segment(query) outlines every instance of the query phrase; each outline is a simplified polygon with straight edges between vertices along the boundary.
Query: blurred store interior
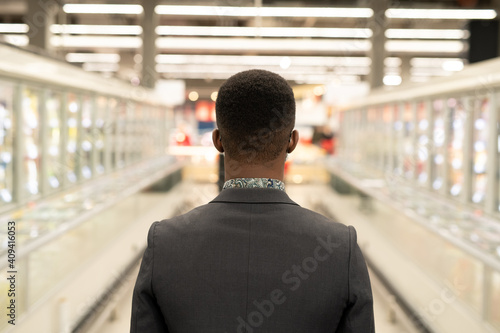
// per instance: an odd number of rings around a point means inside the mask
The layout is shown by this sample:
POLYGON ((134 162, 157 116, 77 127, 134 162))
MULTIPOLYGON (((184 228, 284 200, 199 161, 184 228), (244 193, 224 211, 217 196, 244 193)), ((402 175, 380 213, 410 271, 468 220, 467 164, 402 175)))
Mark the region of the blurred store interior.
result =
MULTIPOLYGON (((450 332, 457 333, 500 332, 500 0, 393 1, 389 0, 213 0, 209 1, 113 0, 1 0, 0 5, 0 274, 8 277, 10 254, 16 250, 16 326, 0 320, 0 333, 125 332, 129 331, 131 293, 146 241, 147 230, 153 221, 183 213, 212 199, 219 192, 219 154, 212 145, 211 132, 215 127, 215 103, 219 86, 234 73, 253 68, 266 69, 283 75, 294 89, 297 105, 296 127, 300 134, 300 144, 286 163, 285 184, 290 197, 303 206, 355 227, 372 276, 378 333, 450 332), (8 222, 16 221, 16 244, 9 243, 8 222)), ((8 308, 10 282, 2 277, 0 281, 0 308, 8 308)))

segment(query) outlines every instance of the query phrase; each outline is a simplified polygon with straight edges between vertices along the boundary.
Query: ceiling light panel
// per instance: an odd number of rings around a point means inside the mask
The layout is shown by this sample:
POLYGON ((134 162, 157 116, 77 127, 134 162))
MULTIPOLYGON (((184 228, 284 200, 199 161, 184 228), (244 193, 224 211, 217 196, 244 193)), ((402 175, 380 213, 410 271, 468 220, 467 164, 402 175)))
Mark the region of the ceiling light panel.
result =
POLYGON ((201 36, 222 37, 226 36, 241 37, 308 37, 331 38, 368 38, 372 36, 372 30, 364 28, 315 28, 275 27, 245 27, 199 26, 158 26, 156 30, 157 34, 163 36, 167 35, 176 36, 201 36))
POLYGON ((434 67, 439 68, 443 67, 443 64, 451 61, 456 63, 459 62, 463 64, 463 60, 459 58, 424 58, 414 57, 416 58, 412 58, 410 62, 412 67, 434 67))
POLYGON ((114 63, 84 63, 82 67, 85 71, 106 72, 117 72, 119 69, 119 65, 114 63))
POLYGON ((387 29, 385 33, 386 37, 390 39, 464 39, 469 37, 469 33, 467 30, 455 29, 387 29))
POLYGON ((134 49, 138 48, 142 46, 142 39, 139 37, 128 37, 90 36, 53 36, 51 39, 51 44, 56 47, 81 48, 115 48, 134 49))
MULTIPOLYGON (((246 66, 238 65, 234 66, 222 65, 213 65, 208 68, 204 65, 192 64, 182 65, 162 64, 158 64, 156 67, 157 71, 161 73, 225 73, 227 74, 239 72, 253 68, 253 67, 276 72, 283 72, 279 65, 277 66, 266 66, 262 65, 258 66, 246 66)), ((327 67, 303 67, 297 66, 292 68, 287 69, 286 72, 290 74, 300 74, 304 73, 317 74, 323 74, 328 72, 327 67)))
POLYGON ((156 56, 156 62, 160 64, 192 64, 215 65, 219 64, 226 65, 235 65, 258 66, 264 65, 279 66, 285 57, 290 63, 290 65, 305 66, 325 66, 329 67, 338 66, 370 66, 371 60, 367 57, 329 57, 307 56, 294 56, 290 57, 276 56, 244 56, 222 55, 203 55, 161 54, 156 56))
POLYGON ((384 13, 388 18, 407 19, 456 19, 460 20, 479 19, 494 19, 497 15, 496 11, 491 9, 428 9, 396 8, 390 8, 384 13))
POLYGON ((21 47, 26 46, 29 44, 29 40, 28 36, 24 35, 2 35, 2 38, 3 36, 5 42, 13 45, 21 47))
POLYGON ((29 26, 26 24, 0 24, 0 33, 27 33, 29 30, 29 26))
MULTIPOLYGON (((335 81, 342 83, 355 83, 360 81, 359 76, 353 75, 340 75, 328 73, 329 74, 296 74, 284 72, 279 74, 288 80, 292 80, 304 84, 326 84, 335 81)), ((170 79, 208 79, 215 80, 213 79, 226 80, 229 76, 234 74, 234 72, 221 72, 217 73, 213 72, 195 73, 187 73, 166 73, 162 74, 165 78, 170 79)))
POLYGON ((388 52, 413 53, 419 54, 426 53, 439 53, 454 54, 462 52, 466 49, 464 43, 460 41, 431 41, 397 40, 386 41, 385 47, 388 52))
POLYGON ((171 37, 161 37, 156 40, 157 47, 161 49, 176 50, 211 50, 213 51, 222 50, 239 52, 244 51, 260 51, 301 52, 305 51, 312 52, 365 52, 371 50, 371 42, 367 40, 325 40, 303 39, 299 40, 285 39, 256 39, 234 38, 227 39, 225 38, 193 38, 171 37))
POLYGON ((254 17, 258 16, 265 17, 340 17, 365 18, 373 17, 373 10, 369 8, 346 8, 292 7, 247 7, 225 6, 193 6, 171 5, 158 5, 155 10, 159 15, 175 15, 198 16, 222 16, 245 17, 254 17))
POLYGON ((86 34, 111 35, 138 35, 142 34, 142 27, 137 25, 52 25, 50 28, 51 32, 55 34, 81 34, 88 35, 86 34))
POLYGON ((66 61, 74 63, 96 62, 99 63, 118 63, 121 58, 119 54, 113 53, 67 53, 66 56, 66 61))
POLYGON ((143 13, 143 8, 141 5, 127 4, 66 4, 63 6, 63 10, 65 13, 76 14, 135 14, 135 15, 143 13))

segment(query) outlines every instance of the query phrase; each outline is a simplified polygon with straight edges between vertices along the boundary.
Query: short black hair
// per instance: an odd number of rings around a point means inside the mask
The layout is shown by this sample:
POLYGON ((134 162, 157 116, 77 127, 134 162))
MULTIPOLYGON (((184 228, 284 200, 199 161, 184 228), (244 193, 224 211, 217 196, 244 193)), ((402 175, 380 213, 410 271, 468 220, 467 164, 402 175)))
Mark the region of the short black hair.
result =
POLYGON ((239 162, 249 164, 259 164, 274 160, 286 149, 295 123, 295 100, 292 88, 283 77, 270 71, 254 69, 235 74, 223 83, 219 90, 216 102, 216 115, 217 125, 221 134, 222 144, 227 155, 239 162))

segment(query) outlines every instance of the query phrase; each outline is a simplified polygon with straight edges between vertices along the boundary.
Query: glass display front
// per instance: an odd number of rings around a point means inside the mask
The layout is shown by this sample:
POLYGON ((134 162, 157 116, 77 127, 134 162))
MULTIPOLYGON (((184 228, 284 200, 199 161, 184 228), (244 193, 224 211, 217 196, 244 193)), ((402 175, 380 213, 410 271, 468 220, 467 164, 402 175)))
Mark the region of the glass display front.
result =
POLYGON ((428 134, 429 120, 428 120, 426 104, 423 102, 417 103, 416 124, 416 136, 417 140, 416 149, 417 147, 416 156, 416 166, 415 171, 416 173, 417 183, 422 186, 426 186, 429 175, 428 165, 427 163, 429 156, 429 139, 428 134))
POLYGON ((401 108, 398 104, 394 109, 393 114, 393 127, 394 132, 393 151, 394 174, 397 176, 402 176, 403 174, 403 140, 404 134, 403 127, 404 127, 401 115, 401 108))
POLYGON ((64 174, 64 168, 61 160, 62 142, 61 132, 62 126, 62 95, 59 93, 52 92, 48 94, 46 102, 47 126, 47 154, 46 152, 48 185, 49 191, 60 188, 63 182, 64 174))
POLYGON ((143 111, 142 113, 143 108, 139 103, 133 107, 135 107, 133 111, 135 115, 133 123, 131 121, 132 132, 129 134, 132 138, 131 147, 132 145, 132 154, 131 159, 134 161, 138 161, 141 157, 141 153, 143 145, 143 137, 146 133, 143 117, 143 111))
POLYGON ((81 126, 82 130, 81 149, 82 154, 81 165, 81 176, 85 179, 90 179, 92 176, 92 168, 93 141, 92 133, 93 123, 93 110, 92 99, 86 95, 82 100, 82 111, 81 126))
POLYGON ((412 179, 414 175, 415 168, 414 147, 413 131, 414 131, 413 107, 411 103, 406 103, 404 107, 403 120, 403 174, 406 179, 412 179))
POLYGON ((433 121, 434 125, 433 129, 431 149, 431 166, 432 188, 437 191, 443 188, 445 180, 445 165, 446 149, 445 145, 446 135, 446 123, 448 120, 446 116, 444 100, 436 100, 432 102, 433 121))
POLYGON ((146 125, 148 129, 148 133, 145 137, 144 144, 144 153, 145 157, 148 157, 153 156, 154 152, 154 147, 155 143, 154 136, 154 128, 153 130, 152 125, 154 122, 153 115, 151 106, 145 106, 144 109, 144 120, 146 125))
POLYGON ((391 129, 393 112, 393 105, 386 105, 383 109, 382 119, 383 121, 383 143, 384 147, 383 154, 383 162, 384 170, 389 171, 392 164, 393 154, 394 154, 393 147, 392 133, 391 129))
POLYGON ((449 191, 452 196, 458 196, 462 191, 464 183, 464 174, 463 170, 464 158, 463 154, 464 148, 465 124, 467 117, 465 109, 462 101, 451 97, 448 101, 448 105, 450 113, 450 120, 449 124, 450 142, 448 148, 448 161, 447 159, 449 174, 448 173, 449 181, 449 191))
POLYGON ((23 189, 24 193, 22 195, 28 198, 39 193, 40 175, 40 91, 33 89, 27 88, 22 90, 22 117, 23 143, 22 152, 23 160, 22 164, 23 180, 23 189))
POLYGON ((96 151, 96 156, 95 169, 97 174, 103 174, 105 171, 105 136, 109 131, 109 125, 106 121, 106 115, 107 111, 108 99, 101 96, 97 98, 96 104, 97 106, 95 114, 94 141, 94 148, 96 151))
POLYGON ((371 108, 366 111, 366 116, 365 141, 364 145, 365 149, 365 155, 367 158, 367 164, 373 167, 377 167, 377 163, 378 151, 379 148, 377 144, 378 139, 376 130, 377 126, 376 127, 377 117, 377 111, 375 108, 371 108))
POLYGON ((67 104, 66 117, 67 127, 66 157, 65 165, 66 169, 66 177, 69 183, 76 183, 78 179, 78 169, 79 165, 78 154, 78 121, 80 109, 80 102, 75 94, 71 93, 67 95, 67 104))
POLYGON ((118 158, 117 154, 118 150, 118 141, 117 122, 117 118, 118 110, 117 106, 118 102, 116 98, 109 98, 109 107, 108 120, 106 134, 108 136, 110 152, 110 166, 113 171, 116 167, 118 158))
POLYGON ((15 129, 14 120, 13 101, 14 91, 13 86, 7 83, 0 82, 0 206, 13 201, 14 191, 13 187, 14 179, 14 166, 13 159, 14 139, 15 129))
POLYGON ((472 201, 475 203, 480 203, 484 201, 486 194, 487 172, 487 157, 488 137, 489 133, 488 128, 490 104, 488 98, 479 98, 475 101, 474 108, 473 142, 472 156, 473 160, 472 183, 472 201))
POLYGON ((125 166, 126 156, 126 152, 128 148, 126 140, 127 140, 126 132, 127 118, 126 114, 127 110, 126 103, 123 101, 119 101, 117 105, 116 112, 116 140, 115 144, 116 152, 115 156, 117 160, 116 161, 116 165, 119 169, 125 166))

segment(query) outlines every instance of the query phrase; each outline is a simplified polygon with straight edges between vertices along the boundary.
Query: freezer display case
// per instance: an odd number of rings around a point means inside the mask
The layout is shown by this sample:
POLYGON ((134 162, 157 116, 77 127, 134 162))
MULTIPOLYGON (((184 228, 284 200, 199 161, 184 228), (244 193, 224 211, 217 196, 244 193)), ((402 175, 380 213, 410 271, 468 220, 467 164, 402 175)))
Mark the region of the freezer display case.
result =
MULTIPOLYGON (((410 261, 418 264, 421 271, 436 281, 435 290, 447 290, 450 308, 458 304, 457 314, 477 320, 477 328, 466 331, 482 332, 493 328, 500 329, 500 222, 500 75, 500 59, 490 61, 474 64, 447 79, 443 78, 417 86, 406 85, 387 91, 375 91, 361 99, 354 101, 346 108, 344 120, 340 124, 340 133, 347 133, 353 126, 350 120, 358 111, 377 108, 381 105, 394 105, 399 110, 394 112, 392 133, 393 169, 392 175, 399 180, 397 191, 391 191, 391 179, 387 179, 388 172, 381 174, 367 161, 363 145, 367 141, 346 140, 337 159, 332 161, 332 174, 357 188, 370 194, 376 208, 380 202, 391 208, 391 217, 382 221, 392 221, 393 210, 400 213, 391 227, 386 229, 388 238, 397 245, 397 250, 411 255, 410 261), (411 230, 413 225, 425 232, 425 248, 420 240, 415 242, 417 233, 411 230), (363 180, 370 180, 374 178, 380 179, 383 186, 379 189, 364 184, 363 180), (362 154, 360 159, 353 158, 352 151, 358 151, 362 154)), ((358 126, 361 138, 370 127, 368 119, 361 119, 358 126)), ((419 308, 430 306, 427 299, 417 304, 419 308)), ((449 322, 458 323, 460 316, 449 316, 449 322)), ((446 316, 437 316, 444 322, 446 316)), ((374 212, 385 210, 374 208, 374 212)))
POLYGON ((110 128, 107 119, 108 103, 108 99, 103 96, 99 96, 96 101, 95 119, 95 123, 93 133, 94 150, 95 162, 95 172, 98 174, 104 174, 106 170, 106 153, 105 149, 106 143, 105 138, 106 138, 110 128))
POLYGON ((382 163, 385 171, 391 171, 391 167, 393 164, 394 153, 393 148, 393 135, 391 127, 392 125, 392 118, 394 113, 393 109, 394 109, 392 105, 386 105, 383 107, 382 116, 383 138, 383 159, 382 163))
POLYGON ((477 203, 481 203, 485 201, 486 194, 487 172, 487 153, 489 132, 488 128, 490 108, 490 104, 489 99, 485 97, 481 97, 474 101, 473 129, 472 156, 473 163, 472 180, 472 202, 477 203))
POLYGON ((89 179, 92 177, 93 171, 92 167, 93 157, 94 142, 93 141, 93 124, 94 126, 93 117, 93 103, 92 99, 88 96, 84 96, 82 99, 81 130, 81 144, 80 148, 81 152, 81 166, 80 170, 82 179, 89 179))
POLYGON ((131 158, 134 162, 141 159, 141 149, 143 146, 143 136, 146 135, 144 120, 143 109, 142 105, 136 104, 133 109, 134 117, 133 116, 134 122, 131 124, 132 128, 132 143, 131 141, 132 149, 132 154, 131 158))
POLYGON ((376 130, 378 121, 377 116, 377 108, 369 108, 366 112, 366 126, 365 131, 366 131, 364 144, 365 148, 365 152, 367 159, 368 164, 377 169, 378 149, 379 149, 378 142, 378 134, 376 130))
POLYGON ((404 126, 402 114, 402 109, 400 105, 396 105, 394 109, 393 118, 393 127, 394 137, 393 141, 394 143, 393 150, 394 154, 393 163, 393 169, 394 175, 399 176, 403 176, 403 163, 404 159, 403 156, 404 146, 403 142, 404 136, 404 126))
POLYGON ((417 102, 416 119, 416 125, 415 129, 416 139, 416 147, 415 162, 416 160, 415 170, 417 182, 421 186, 425 186, 427 183, 429 175, 428 164, 430 140, 429 141, 428 132, 429 124, 427 112, 427 106, 425 102, 417 102))
POLYGON ((34 196, 38 195, 40 190, 40 117, 41 91, 36 89, 28 88, 22 89, 22 142, 22 160, 23 190, 23 196, 28 200, 34 196))
POLYGON ((403 137, 402 141, 403 147, 403 166, 403 174, 406 179, 413 179, 415 170, 414 147, 414 142, 413 135, 415 123, 414 120, 414 112, 413 107, 411 103, 405 103, 404 107, 403 116, 403 127, 402 131, 403 137))
POLYGON ((48 192, 61 188, 63 181, 65 172, 61 158, 62 158, 63 145, 62 136, 62 99, 62 93, 53 91, 47 94, 45 105, 46 110, 47 142, 47 153, 45 157, 46 160, 48 192))
POLYGON ((0 81, 0 207, 13 201, 14 191, 13 183, 14 181, 14 170, 13 155, 15 131, 15 122, 13 108, 14 88, 12 84, 0 81))
POLYGON ((78 181, 79 169, 78 137, 78 125, 81 114, 81 108, 80 101, 77 95, 73 93, 69 93, 67 96, 66 125, 66 135, 65 168, 66 180, 69 184, 73 184, 78 181))
POLYGON ((117 168, 122 168, 124 165, 125 167, 127 150, 128 149, 126 140, 127 136, 127 104, 123 100, 119 100, 116 107, 116 120, 115 151, 115 155, 114 155, 116 159, 115 164, 117 168))
POLYGON ((119 158, 118 156, 118 147, 119 143, 118 136, 117 120, 118 116, 118 100, 115 98, 109 98, 108 103, 109 112, 107 119, 108 120, 107 124, 107 133, 109 142, 110 156, 110 166, 111 170, 115 170, 117 166, 117 162, 119 158))
POLYGON ((432 145, 430 146, 431 154, 431 169, 430 171, 432 179, 432 189, 436 191, 441 191, 444 187, 446 177, 445 176, 445 172, 446 148, 445 144, 446 138, 446 125, 449 120, 446 117, 445 103, 443 99, 437 99, 432 102, 433 123, 432 140, 432 145))
POLYGON ((448 101, 450 120, 449 125, 450 140, 449 140, 447 161, 448 165, 448 177, 449 193, 453 196, 459 196, 462 192, 464 184, 464 148, 465 126, 465 121, 467 117, 464 105, 462 100, 454 98, 450 98, 448 101))

